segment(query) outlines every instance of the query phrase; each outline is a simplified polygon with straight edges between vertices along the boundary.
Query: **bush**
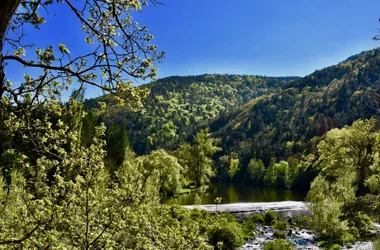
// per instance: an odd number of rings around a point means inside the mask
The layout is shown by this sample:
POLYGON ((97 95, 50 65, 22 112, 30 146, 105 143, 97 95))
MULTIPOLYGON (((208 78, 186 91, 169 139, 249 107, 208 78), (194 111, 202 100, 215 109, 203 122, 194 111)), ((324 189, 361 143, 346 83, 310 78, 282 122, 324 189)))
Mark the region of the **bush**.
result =
POLYGON ((380 250, 380 239, 377 239, 374 243, 374 250, 380 250))
POLYGON ((281 239, 276 239, 272 241, 271 241, 264 245, 264 250, 294 250, 295 248, 292 244, 291 242, 281 239))
POLYGON ((275 238, 284 239, 286 238, 286 233, 285 231, 277 230, 276 230, 273 235, 275 238))
POLYGON ((245 239, 249 239, 255 237, 255 232, 254 232, 256 229, 256 223, 252 220, 246 220, 242 225, 242 229, 244 236, 245 239))
POLYGON ((287 222, 288 221, 281 220, 277 220, 273 227, 275 229, 283 231, 287 229, 289 226, 287 222))
POLYGON ((294 219, 293 222, 299 226, 297 227, 303 227, 308 228, 310 225, 310 218, 311 220, 310 216, 308 216, 302 215, 304 216, 300 216, 294 219))
POLYGON ((330 250, 340 250, 341 248, 342 247, 338 244, 334 244, 330 246, 329 249, 330 250))
POLYGON ((214 246, 215 249, 221 250, 221 249, 225 250, 234 249, 241 246, 244 242, 242 237, 242 233, 240 229, 237 225, 236 223, 230 222, 225 222, 227 223, 222 223, 212 228, 209 233, 209 243, 214 246))
POLYGON ((253 221, 259 224, 263 224, 265 223, 265 219, 263 214, 257 214, 253 216, 252 219, 253 221))
POLYGON ((366 236, 370 235, 370 231, 372 228, 372 222, 368 215, 358 212, 352 219, 352 221, 357 229, 358 229, 358 234, 360 234, 362 236, 366 236))
POLYGON ((370 216, 376 217, 380 215, 380 197, 376 195, 370 194, 366 194, 368 195, 358 197, 354 203, 355 204, 348 204, 348 205, 344 207, 344 212, 348 214, 355 214, 358 212, 356 211, 361 211, 366 214, 370 216))
POLYGON ((267 211, 264 215, 264 220, 267 225, 271 225, 276 222, 277 215, 276 214, 273 210, 271 210, 267 211))

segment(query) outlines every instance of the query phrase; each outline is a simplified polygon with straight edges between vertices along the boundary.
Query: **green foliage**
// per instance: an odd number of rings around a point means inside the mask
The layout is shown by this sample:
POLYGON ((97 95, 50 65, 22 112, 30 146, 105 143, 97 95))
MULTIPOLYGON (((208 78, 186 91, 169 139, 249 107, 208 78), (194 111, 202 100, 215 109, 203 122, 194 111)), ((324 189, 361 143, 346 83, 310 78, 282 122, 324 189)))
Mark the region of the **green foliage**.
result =
POLYGON ((16 153, 13 149, 8 149, 1 155, 0 160, 0 167, 1 175, 5 180, 8 186, 9 185, 10 185, 12 171, 16 171, 19 167, 22 161, 20 155, 16 153))
POLYGON ((183 176, 183 168, 178 162, 177 158, 168 154, 164 149, 153 151, 149 156, 141 156, 136 159, 137 164, 139 164, 144 171, 142 172, 155 182, 154 185, 158 188, 160 193, 166 195, 174 195, 179 193, 181 189, 183 176))
POLYGON ((289 164, 285 161, 280 161, 280 162, 273 165, 268 168, 264 177, 264 182, 268 185, 276 187, 289 188, 290 188, 293 182, 293 181, 289 168, 289 164))
POLYGON ((200 195, 197 193, 194 198, 194 205, 201 205, 202 203, 202 201, 200 195))
POLYGON ((287 235, 287 230, 289 226, 288 222, 284 220, 280 219, 277 219, 273 225, 273 229, 275 230, 273 235, 274 235, 275 238, 278 238, 285 239, 287 235))
POLYGON ((236 175, 240 169, 240 159, 239 161, 238 156, 236 153, 232 153, 229 155, 225 155, 219 158, 219 161, 217 165, 216 171, 218 176, 221 177, 225 177, 229 180, 233 180, 236 175))
POLYGON ((125 124, 127 130, 134 150, 140 154, 145 154, 158 147, 169 147, 174 149, 178 143, 184 140, 189 141, 189 134, 194 133, 199 130, 193 127, 199 124, 208 123, 210 119, 214 118, 223 113, 232 110, 248 101, 271 91, 271 89, 283 85, 297 77, 282 77, 276 78, 260 76, 219 75, 215 74, 213 75, 206 75, 182 77, 177 76, 160 79, 153 83, 136 88, 141 90, 145 89, 149 91, 150 95, 145 99, 143 104, 146 109, 136 113, 129 111, 122 107, 117 107, 110 96, 106 96, 95 99, 87 100, 85 105, 89 109, 94 108, 99 108, 97 101, 101 100, 107 103, 107 112, 102 114, 102 120, 107 125, 113 123, 125 124))
MULTIPOLYGON (((214 220, 209 218, 204 226, 201 221, 194 221, 190 212, 184 208, 159 205, 159 193, 177 189, 181 168, 176 158, 161 150, 155 151, 149 156, 136 157, 127 147, 125 153, 124 162, 114 173, 112 179, 104 164, 106 127, 102 125, 94 128, 92 143, 84 146, 78 127, 74 129, 61 120, 61 117, 71 116, 82 111, 70 112, 70 106, 64 107, 47 98, 44 109, 49 110, 51 117, 47 116, 35 123, 33 138, 39 150, 37 155, 21 144, 18 149, 20 152, 16 154, 10 148, 3 156, 2 161, 10 159, 18 165, 13 167, 9 176, 9 186, 0 176, 0 249, 19 248, 33 249, 38 248, 74 249, 78 248, 89 249, 160 249, 210 249, 206 227, 214 224, 214 220)), ((28 124, 26 120, 11 115, 4 122, 19 125, 15 127, 7 126, 8 136, 18 136, 28 124)))
POLYGON ((193 145, 185 144, 180 147, 177 152, 180 162, 186 169, 187 176, 190 180, 195 182, 196 187, 200 187, 204 184, 208 182, 209 178, 213 173, 212 168, 213 162, 211 156, 215 153, 221 149, 214 144, 217 144, 218 140, 211 137, 211 134, 207 128, 198 132, 195 136, 193 145))
POLYGON ((352 223, 355 228, 357 228, 358 232, 361 236, 366 236, 371 235, 371 229, 373 229, 372 222, 372 221, 368 215, 366 214, 364 214, 360 211, 350 218, 350 222, 352 223))
POLYGON ((332 245, 327 249, 332 250, 340 250, 341 248, 342 247, 338 244, 334 244, 332 245))
POLYGON ((264 220, 265 224, 270 225, 274 224, 276 222, 277 218, 277 214, 272 210, 268 210, 264 215, 264 220))
POLYGON ((373 176, 377 176, 375 169, 377 168, 378 146, 378 133, 376 129, 376 121, 372 119, 370 120, 359 120, 353 123, 351 127, 345 127, 341 129, 333 129, 327 133, 325 140, 321 141, 318 147, 319 158, 314 162, 314 167, 319 169, 320 173, 311 185, 311 188, 308 195, 308 200, 313 213, 311 226, 319 234, 339 243, 352 241, 361 236, 368 235, 371 221, 369 217, 361 212, 368 212, 370 216, 374 213, 363 207, 363 201, 369 205, 374 202, 364 197, 357 199, 356 194, 357 189, 363 188, 373 176))
POLYGON ((380 196, 371 194, 367 194, 363 196, 359 196, 356 200, 354 204, 351 204, 344 207, 344 212, 350 217, 355 217, 359 211, 364 214, 369 216, 375 220, 375 221, 379 221, 380 211, 380 196))
POLYGON ((256 227, 256 223, 251 219, 248 219, 244 221, 241 226, 242 228, 243 236, 244 236, 243 238, 247 240, 250 239, 254 238, 255 236, 256 227))
POLYGON ((129 141, 127 133, 125 129, 114 124, 113 124, 108 127, 106 132, 105 139, 107 143, 105 149, 106 147, 107 154, 105 158, 105 164, 108 169, 113 173, 124 161, 125 151, 128 146, 129 148, 129 141))
MULTIPOLYGON (((262 160, 267 167, 272 156, 280 160, 288 159, 289 167, 289 178, 285 177, 280 182, 292 180, 283 186, 294 185, 298 188, 307 189, 310 183, 316 175, 316 169, 305 167, 301 169, 294 167, 293 159, 301 159, 300 155, 312 153, 317 155, 317 144, 323 139, 326 132, 334 128, 340 128, 360 118, 369 118, 375 114, 376 102, 372 94, 373 88, 369 86, 363 89, 363 82, 375 82, 379 79, 375 71, 380 59, 378 50, 373 50, 352 58, 346 63, 326 68, 302 79, 290 78, 275 78, 229 75, 209 75, 182 77, 169 77, 143 87, 151 93, 144 103, 146 110, 133 113, 121 107, 117 107, 114 100, 109 96, 100 97, 96 100, 87 100, 87 108, 96 107, 98 99, 107 103, 107 111, 102 114, 101 119, 106 125, 114 123, 124 126, 128 133, 132 146, 139 154, 148 153, 158 147, 174 150, 183 141, 191 142, 191 135, 205 127, 209 127, 215 137, 221 138, 220 146, 223 151, 215 157, 237 155, 234 159, 239 159, 239 169, 232 168, 233 180, 251 182, 255 172, 249 163, 251 159, 262 160)), ((229 175, 230 158, 218 167, 217 177, 228 179, 229 175)), ((376 177, 367 182, 372 187, 376 187, 376 177)))
POLYGON ((275 230, 273 234, 274 237, 277 238, 282 239, 286 239, 287 233, 286 231, 280 230, 275 230))
POLYGON ((217 249, 221 249, 230 250, 235 249, 240 246, 244 243, 242 236, 242 233, 240 229, 236 223, 231 223, 225 222, 227 223, 220 223, 219 225, 215 226, 210 230, 209 235, 209 240, 211 244, 212 245, 217 249), (221 242, 222 244, 219 243, 221 242))
POLYGON ((378 142, 376 138, 380 135, 376 130, 376 122, 375 118, 370 120, 359 120, 354 122, 351 127, 347 126, 341 129, 334 129, 328 132, 325 140, 321 141, 318 147, 318 152, 320 156, 314 166, 320 170, 322 174, 331 178, 335 178, 346 171, 351 171, 355 172, 356 183, 361 187, 364 186, 365 181, 370 176, 372 171, 371 168, 375 162, 378 142))
POLYGON ((281 239, 276 239, 269 242, 264 245, 264 250, 294 250, 295 248, 292 244, 291 242, 281 239))
POLYGON ((355 178, 353 172, 347 172, 341 175, 335 182, 331 183, 321 176, 318 176, 311 185, 311 189, 308 194, 308 198, 310 209, 312 210, 311 223, 311 228, 321 235, 338 242, 346 242, 353 241, 358 235, 352 233, 347 220, 343 219, 343 205, 352 203, 355 199, 355 192, 356 190, 354 186, 355 178))
POLYGON ((257 214, 253 216, 252 219, 253 221, 257 223, 262 225, 263 224, 265 223, 265 219, 264 214, 257 214))
POLYGON ((257 184, 262 184, 264 179, 266 169, 265 168, 264 163, 260 160, 251 159, 249 163, 247 168, 248 180, 249 182, 257 184))
POLYGON ((287 222, 288 221, 282 220, 277 220, 273 226, 274 229, 282 231, 285 231, 289 226, 287 222))
POLYGON ((374 243, 374 250, 380 250, 380 239, 376 239, 374 243))

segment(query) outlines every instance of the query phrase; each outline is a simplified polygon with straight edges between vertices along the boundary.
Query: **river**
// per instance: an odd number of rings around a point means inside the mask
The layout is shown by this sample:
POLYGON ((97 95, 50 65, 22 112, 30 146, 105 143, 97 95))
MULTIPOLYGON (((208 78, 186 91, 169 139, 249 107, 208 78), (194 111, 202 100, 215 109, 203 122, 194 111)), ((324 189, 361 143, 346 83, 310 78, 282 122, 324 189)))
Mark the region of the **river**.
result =
MULTIPOLYGON (((244 184, 238 183, 216 182, 211 182, 208 190, 200 195, 202 204, 213 204, 216 197, 221 197, 222 199, 221 204, 241 203, 248 202, 265 202, 288 201, 302 201, 306 198, 306 193, 292 190, 288 190, 268 187, 262 186, 255 186, 244 184)), ((189 193, 191 194, 186 194, 176 197, 164 198, 163 203, 169 204, 190 205, 194 204, 195 193, 189 193)))

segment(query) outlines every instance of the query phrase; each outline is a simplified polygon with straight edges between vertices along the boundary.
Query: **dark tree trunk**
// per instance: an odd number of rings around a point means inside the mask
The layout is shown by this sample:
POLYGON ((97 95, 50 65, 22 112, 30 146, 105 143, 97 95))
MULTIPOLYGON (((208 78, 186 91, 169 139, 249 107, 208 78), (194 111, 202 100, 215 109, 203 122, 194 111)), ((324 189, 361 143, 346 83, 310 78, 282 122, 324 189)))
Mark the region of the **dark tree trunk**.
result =
POLYGON ((0 3, 0 98, 3 96, 5 87, 5 79, 4 64, 2 59, 3 53, 4 40, 5 34, 12 18, 17 9, 17 8, 21 2, 21 0, 1 0, 0 3))
POLYGON ((5 149, 6 134, 4 132, 4 122, 6 114, 2 108, 1 102, 6 88, 5 75, 4 67, 5 67, 3 60, 3 53, 5 40, 5 36, 13 15, 16 12, 17 8, 21 2, 21 0, 0 0, 0 143, 0 156, 2 155, 5 149))

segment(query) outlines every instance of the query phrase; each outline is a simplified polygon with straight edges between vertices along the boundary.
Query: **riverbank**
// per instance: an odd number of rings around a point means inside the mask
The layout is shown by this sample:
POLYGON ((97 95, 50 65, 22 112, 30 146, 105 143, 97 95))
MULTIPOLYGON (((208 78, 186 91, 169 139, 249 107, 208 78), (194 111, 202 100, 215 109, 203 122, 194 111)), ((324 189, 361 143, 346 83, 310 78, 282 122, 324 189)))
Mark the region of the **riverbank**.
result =
POLYGON ((210 212, 214 212, 231 213, 239 217, 254 214, 261 214, 266 212, 272 210, 278 214, 283 218, 289 217, 294 218, 304 215, 310 215, 310 211, 307 207, 306 202, 296 201, 283 201, 279 202, 266 202, 244 203, 223 204, 195 205, 188 205, 183 207, 190 209, 199 209, 204 210, 210 212))
MULTIPOLYGON (((318 239, 316 235, 307 229, 301 228, 291 225, 288 231, 285 239, 291 242, 295 247, 297 249, 319 250, 324 249, 318 245, 318 239)), ((261 250, 265 247, 263 246, 277 237, 274 236, 275 232, 272 226, 267 226, 257 225, 255 232, 256 237, 249 240, 238 250, 261 250)), ((348 249, 357 250, 370 250, 374 248, 374 243, 370 241, 359 241, 348 245, 349 246, 343 246, 339 249, 344 250, 348 249)), ((375 232, 379 234, 379 231, 375 232)))
MULTIPOLYGON (((285 221, 286 228, 281 228, 281 237, 294 245, 296 249, 305 249, 314 250, 325 249, 320 246, 321 240, 311 231, 310 231, 306 222, 306 216, 310 215, 311 213, 307 206, 307 203, 298 201, 285 201, 281 202, 270 202, 248 203, 197 205, 182 206, 188 209, 198 209, 210 212, 211 213, 229 213, 234 215, 238 221, 243 222, 247 220, 253 220, 256 224, 255 228, 252 229, 254 237, 247 240, 240 250, 254 250, 263 249, 265 244, 277 238, 278 238, 278 227, 271 222, 265 225, 256 222, 253 215, 264 214, 269 211, 273 211, 285 221)), ((341 247, 342 250, 348 249, 369 250, 374 248, 374 243, 370 241, 358 241, 341 247)), ((372 232, 374 236, 379 235, 380 233, 380 224, 374 224, 372 232)), ((277 219, 272 218, 276 221, 277 219)))

